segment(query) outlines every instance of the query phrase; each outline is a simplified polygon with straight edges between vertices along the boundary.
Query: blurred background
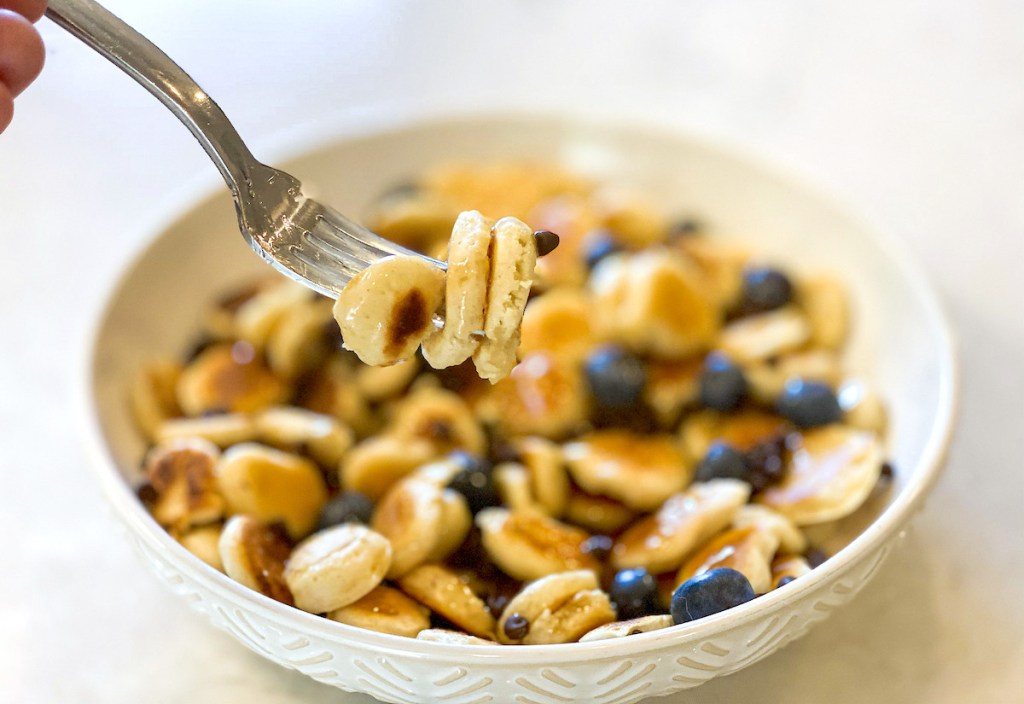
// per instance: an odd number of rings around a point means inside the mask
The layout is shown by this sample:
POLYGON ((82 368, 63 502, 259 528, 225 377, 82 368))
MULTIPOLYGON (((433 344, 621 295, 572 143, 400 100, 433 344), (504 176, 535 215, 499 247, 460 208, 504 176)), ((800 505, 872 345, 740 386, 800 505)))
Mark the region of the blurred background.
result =
MULTIPOLYGON (((326 0, 285 3, 248 0, 107 0, 106 5, 165 49, 219 102, 258 156, 270 156, 314 126, 331 125, 341 134, 380 114, 404 116, 472 111, 561 112, 637 117, 723 137, 803 170, 908 241, 943 297, 960 337, 964 371, 961 422, 946 475, 902 548, 854 603, 784 651, 738 674, 665 702, 1013 702, 1023 690, 1024 472, 1024 288, 1019 271, 1024 260, 1024 5, 1014 0, 818 0, 672 0, 625 3, 549 0, 444 1, 326 0)), ((8 547, 0 588, 0 702, 273 702, 362 702, 265 662, 201 620, 162 588, 137 560, 103 505, 79 448, 80 382, 90 317, 150 221, 180 190, 216 174, 194 139, 151 96, 83 45, 43 19, 48 61, 41 79, 18 100, 14 123, 0 138, 0 397, 0 535, 8 547)))

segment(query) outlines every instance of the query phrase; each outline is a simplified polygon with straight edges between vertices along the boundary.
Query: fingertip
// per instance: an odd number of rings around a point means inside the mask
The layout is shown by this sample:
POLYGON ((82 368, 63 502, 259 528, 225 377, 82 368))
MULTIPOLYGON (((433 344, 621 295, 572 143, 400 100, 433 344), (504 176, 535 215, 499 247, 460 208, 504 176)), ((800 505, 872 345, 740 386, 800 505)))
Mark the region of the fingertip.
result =
POLYGON ((31 22, 34 23, 40 19, 45 12, 47 4, 46 0, 0 0, 0 6, 6 9, 9 9, 21 15, 31 22))
POLYGON ((0 81, 6 83, 10 94, 16 97, 39 75, 45 60, 45 50, 41 37, 35 27, 22 16, 7 9, 0 9, 0 46, 4 47, 4 51, 0 53, 0 81))
POLYGON ((13 97, 5 84, 0 81, 0 134, 4 131, 10 123, 13 116, 13 97))

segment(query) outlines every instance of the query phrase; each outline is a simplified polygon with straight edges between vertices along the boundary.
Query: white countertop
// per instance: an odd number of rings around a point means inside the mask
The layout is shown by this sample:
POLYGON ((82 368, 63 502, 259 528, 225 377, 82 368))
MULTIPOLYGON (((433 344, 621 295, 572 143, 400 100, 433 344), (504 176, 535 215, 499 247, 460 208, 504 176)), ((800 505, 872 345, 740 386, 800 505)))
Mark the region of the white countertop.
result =
MULTIPOLYGON (((331 113, 339 125, 356 124, 367 110, 564 109, 651 116, 735 139, 808 170, 909 241, 942 293, 960 336, 964 371, 961 420, 946 473, 905 544, 857 599, 803 639, 749 669, 665 702, 940 703, 1024 701, 1024 186, 1024 6, 1014 0, 899 2, 704 0, 616 3, 510 0, 482 3, 351 0, 292 3, 231 0, 109 0, 108 5, 150 36, 196 76, 252 142, 257 152, 331 113)), ((105 62, 44 20, 49 56, 43 78, 18 101, 14 124, 0 139, 0 424, 4 445, 0 467, 0 529, 6 556, 0 580, 0 701, 14 703, 368 702, 271 665, 214 629, 161 587, 124 542, 84 466, 75 404, 88 318, 138 239, 139 228, 180 185, 213 168, 188 134, 155 101, 105 62)))

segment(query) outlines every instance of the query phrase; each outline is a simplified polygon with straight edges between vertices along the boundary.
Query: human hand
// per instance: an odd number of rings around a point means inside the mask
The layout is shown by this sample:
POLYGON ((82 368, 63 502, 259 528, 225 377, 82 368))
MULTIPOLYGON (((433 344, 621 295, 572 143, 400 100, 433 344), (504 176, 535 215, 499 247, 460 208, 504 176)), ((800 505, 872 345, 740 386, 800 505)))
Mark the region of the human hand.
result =
POLYGON ((8 126, 13 114, 13 99, 25 89, 38 75, 43 65, 45 52, 40 35, 32 24, 42 16, 46 8, 46 0, 0 0, 0 133, 8 126))

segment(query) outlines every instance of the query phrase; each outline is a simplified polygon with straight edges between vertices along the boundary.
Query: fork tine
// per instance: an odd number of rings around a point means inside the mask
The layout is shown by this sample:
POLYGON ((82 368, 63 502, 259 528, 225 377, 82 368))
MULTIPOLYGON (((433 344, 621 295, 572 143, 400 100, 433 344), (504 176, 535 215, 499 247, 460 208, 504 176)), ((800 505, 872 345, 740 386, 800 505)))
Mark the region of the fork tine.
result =
POLYGON ((403 247, 378 236, 330 207, 311 199, 304 199, 290 216, 283 219, 286 225, 268 236, 252 238, 253 248, 278 270, 329 297, 336 298, 351 278, 381 258, 392 255, 409 255, 422 257, 442 269, 446 268, 445 264, 403 247))

